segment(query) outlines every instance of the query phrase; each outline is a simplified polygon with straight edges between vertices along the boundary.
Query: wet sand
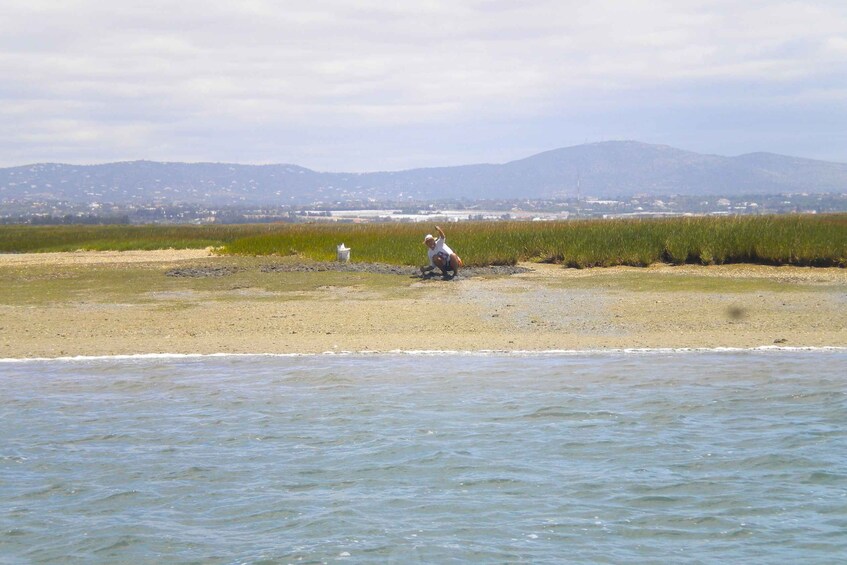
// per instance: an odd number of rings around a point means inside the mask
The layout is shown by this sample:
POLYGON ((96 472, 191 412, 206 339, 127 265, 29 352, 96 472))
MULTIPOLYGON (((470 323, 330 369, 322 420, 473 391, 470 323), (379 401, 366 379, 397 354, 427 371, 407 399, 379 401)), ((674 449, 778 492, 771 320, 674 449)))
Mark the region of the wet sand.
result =
MULTIPOLYGON (((0 358, 50 357, 166 353, 304 353, 415 350, 462 351, 520 351, 655 348, 847 347, 847 270, 739 265, 701 267, 657 265, 648 268, 566 269, 559 265, 526 264, 527 273, 480 277, 468 272, 455 280, 423 279, 405 274, 373 275, 391 278, 390 289, 338 282, 313 288, 280 290, 230 284, 227 269, 233 258, 211 256, 209 251, 91 252, 0 255, 0 270, 5 285, 27 285, 33 268, 60 278, 69 269, 96 268, 108 273, 141 266, 164 278, 169 270, 200 260, 223 273, 200 289, 173 282, 167 291, 148 292, 141 296, 98 298, 94 287, 36 301, 8 292, 0 303, 0 358)), ((288 272, 269 272, 262 277, 288 277, 288 272)))

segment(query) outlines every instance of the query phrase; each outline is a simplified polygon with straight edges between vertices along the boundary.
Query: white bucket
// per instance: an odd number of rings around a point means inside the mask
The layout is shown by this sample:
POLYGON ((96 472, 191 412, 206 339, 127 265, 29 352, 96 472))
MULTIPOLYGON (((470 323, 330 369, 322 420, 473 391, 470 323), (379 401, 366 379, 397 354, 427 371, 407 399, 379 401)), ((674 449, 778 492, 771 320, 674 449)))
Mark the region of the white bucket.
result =
POLYGON ((343 242, 341 244, 337 246, 337 261, 342 262, 349 262, 351 249, 346 247, 343 242))

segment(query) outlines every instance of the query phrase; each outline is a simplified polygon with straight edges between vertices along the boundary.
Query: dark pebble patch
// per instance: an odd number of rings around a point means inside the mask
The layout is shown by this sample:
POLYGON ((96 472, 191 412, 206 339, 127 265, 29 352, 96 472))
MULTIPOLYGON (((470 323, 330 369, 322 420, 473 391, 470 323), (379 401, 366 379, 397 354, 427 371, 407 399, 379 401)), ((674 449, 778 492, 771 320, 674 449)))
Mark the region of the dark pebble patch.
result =
MULTIPOLYGON (((385 264, 358 262, 353 263, 331 262, 315 262, 313 263, 289 264, 279 264, 265 265, 260 267, 261 272, 313 272, 326 271, 357 272, 379 274, 391 274, 424 278, 439 278, 441 273, 437 269, 424 277, 418 267, 389 265, 385 264)), ((490 266, 486 267, 469 267, 460 269, 459 276, 464 277, 501 275, 499 276, 530 272, 529 268, 516 266, 490 266)))
POLYGON ((221 277, 231 275, 241 270, 235 267, 229 267, 211 266, 209 267, 192 267, 172 269, 166 272, 166 276, 175 277, 193 278, 212 277, 221 277))
MULTIPOLYGON (((266 273, 281 272, 321 272, 328 271, 381 274, 389 274, 428 279, 441 277, 441 273, 437 269, 423 275, 418 267, 359 262, 353 263, 331 262, 309 262, 303 263, 270 264, 260 266, 259 270, 266 273)), ((208 266, 204 267, 188 267, 171 269, 164 274, 170 277, 198 278, 209 277, 222 277, 234 274, 245 269, 235 267, 223 266, 208 266)), ((504 276, 529 272, 529 268, 514 266, 490 266, 486 267, 471 267, 460 269, 459 277, 490 276, 504 276)))

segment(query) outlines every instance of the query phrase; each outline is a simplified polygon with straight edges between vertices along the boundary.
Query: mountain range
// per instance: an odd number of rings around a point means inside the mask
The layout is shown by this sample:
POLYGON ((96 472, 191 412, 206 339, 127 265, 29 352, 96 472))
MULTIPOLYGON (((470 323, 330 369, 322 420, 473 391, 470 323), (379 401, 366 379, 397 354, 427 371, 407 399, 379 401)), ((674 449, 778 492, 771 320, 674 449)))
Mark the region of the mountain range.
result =
POLYGON ((319 172, 295 165, 248 165, 217 163, 120 162, 94 165, 38 164, 0 169, 0 202, 57 200, 76 203, 101 202, 124 204, 276 205, 370 201, 383 202, 412 201, 544 199, 589 196, 620 198, 639 194, 662 195, 740 195, 794 193, 847 193, 847 164, 806 159, 767 153, 753 153, 732 157, 700 154, 667 146, 628 141, 610 141, 556 149, 502 164, 483 164, 364 173, 339 173, 319 172))

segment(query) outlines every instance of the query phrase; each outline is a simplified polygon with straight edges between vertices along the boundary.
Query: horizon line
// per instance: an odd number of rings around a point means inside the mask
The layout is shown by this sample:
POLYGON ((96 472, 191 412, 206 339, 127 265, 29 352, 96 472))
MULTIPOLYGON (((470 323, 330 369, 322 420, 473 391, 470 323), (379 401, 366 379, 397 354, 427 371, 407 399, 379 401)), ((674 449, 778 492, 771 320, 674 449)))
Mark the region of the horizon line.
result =
POLYGON ((242 163, 230 161, 181 161, 159 160, 143 158, 81 163, 54 161, 40 161, 17 165, 0 166, 0 170, 23 168, 48 165, 74 167, 94 167, 112 165, 147 163, 169 165, 207 165, 253 167, 293 167, 320 174, 339 174, 360 175, 404 172, 422 170, 457 168, 475 166, 501 166, 529 159, 549 153, 584 147, 615 144, 634 144, 656 148, 664 148, 704 156, 718 157, 731 159, 756 155, 767 155, 825 163, 847 165, 847 162, 825 160, 765 151, 755 151, 743 153, 736 155, 725 155, 714 153, 702 153, 665 144, 644 142, 636 140, 621 139, 585 143, 559 147, 541 151, 527 156, 500 163, 486 162, 469 163, 457 165, 437 165, 388 170, 374 170, 362 172, 317 170, 294 163, 279 162, 267 163, 242 163))

